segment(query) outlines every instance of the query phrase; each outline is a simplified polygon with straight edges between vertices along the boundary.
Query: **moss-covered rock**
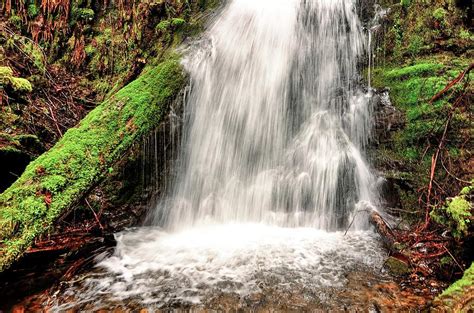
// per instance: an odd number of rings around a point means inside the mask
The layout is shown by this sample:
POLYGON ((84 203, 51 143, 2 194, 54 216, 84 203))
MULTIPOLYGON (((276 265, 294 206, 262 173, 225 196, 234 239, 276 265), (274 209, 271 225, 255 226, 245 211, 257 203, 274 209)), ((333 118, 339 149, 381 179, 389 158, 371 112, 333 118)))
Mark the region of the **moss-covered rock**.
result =
POLYGON ((399 258, 398 258, 391 256, 385 261, 385 266, 389 271, 392 275, 399 276, 407 275, 411 272, 410 265, 405 261, 399 258))
POLYGON ((88 114, 86 118, 75 128, 70 129, 54 147, 31 163, 20 178, 0 196, 0 270, 5 269, 24 252, 37 236, 46 232, 53 222, 63 214, 102 178, 106 175, 108 169, 123 155, 136 139, 146 134, 158 124, 167 106, 182 88, 185 80, 181 65, 176 57, 171 57, 154 67, 147 67, 140 77, 119 91, 88 114))

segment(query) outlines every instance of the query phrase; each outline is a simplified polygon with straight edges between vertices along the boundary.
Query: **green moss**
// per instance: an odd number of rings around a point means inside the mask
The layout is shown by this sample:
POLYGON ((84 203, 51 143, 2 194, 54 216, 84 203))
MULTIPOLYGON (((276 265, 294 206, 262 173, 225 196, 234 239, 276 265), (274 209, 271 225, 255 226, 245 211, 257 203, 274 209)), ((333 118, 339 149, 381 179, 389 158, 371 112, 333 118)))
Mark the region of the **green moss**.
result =
POLYGON ((411 4, 411 0, 401 0, 400 3, 401 4, 403 8, 407 9, 410 5, 411 4))
POLYGON ((179 28, 183 26, 186 22, 184 19, 180 18, 173 18, 171 21, 171 25, 176 28, 179 28))
POLYGON ((447 297, 452 297, 457 295, 462 297, 462 296, 466 291, 467 293, 467 288, 472 288, 473 285, 474 287, 474 263, 472 263, 469 269, 467 269, 464 273, 463 277, 454 283, 444 291, 443 292, 437 299, 438 300, 443 300, 440 298, 447 297))
POLYGON ((13 75, 13 70, 9 67, 0 66, 0 85, 4 85, 3 86, 10 84, 10 81, 13 75))
POLYGON ((21 28, 22 24, 22 20, 20 16, 16 15, 12 15, 8 20, 12 25, 19 29, 21 28))
POLYGON ((77 8, 73 13, 78 20, 91 21, 93 20, 95 13, 92 9, 88 8, 77 8))
POLYGON ((162 21, 158 24, 157 25, 155 29, 155 30, 160 31, 165 31, 170 27, 171 23, 169 20, 164 20, 162 21))
POLYGON ((27 11, 29 18, 35 18, 39 13, 39 9, 35 3, 30 3, 28 6, 27 11))
POLYGON ((90 57, 97 53, 97 48, 95 46, 91 45, 87 45, 85 48, 86 55, 90 57))
POLYGON ((31 92, 33 89, 31 84, 27 79, 21 78, 12 77, 10 80, 11 82, 11 84, 14 90, 20 92, 31 92))
POLYGON ((167 20, 163 20, 158 23, 155 28, 155 31, 160 32, 164 32, 171 29, 173 32, 173 30, 177 30, 181 28, 186 24, 186 20, 182 18, 174 18, 167 20))
POLYGON ((448 200, 446 206, 442 207, 435 208, 430 214, 431 218, 436 222, 443 225, 449 229, 455 238, 460 238, 466 235, 467 233, 470 222, 470 218, 472 218, 472 206, 470 202, 466 199, 464 195, 460 195, 448 200))
POLYGON ((472 192, 474 191, 474 185, 470 185, 472 186, 467 186, 462 189, 460 193, 460 195, 464 195, 464 196, 468 195, 472 192))
POLYGON ((424 41, 422 37, 418 35, 414 35, 408 46, 407 51, 407 52, 413 56, 415 56, 420 53, 421 50, 424 44, 424 41))
POLYGON ((443 129, 445 115, 450 106, 450 104, 444 100, 439 100, 432 104, 428 103, 430 98, 445 87, 450 77, 440 73, 444 68, 442 64, 433 62, 421 61, 413 65, 396 68, 381 68, 375 69, 373 83, 376 88, 390 87, 390 96, 393 104, 405 113, 407 121, 406 126, 395 135, 395 143, 400 154, 406 159, 412 160, 420 155, 419 145, 426 143, 427 138, 437 136, 443 129))
POLYGON ((444 21, 445 17, 446 19, 447 11, 443 8, 438 8, 433 11, 432 15, 436 20, 440 21, 444 21))
POLYGON ((459 38, 463 40, 467 40, 474 41, 474 35, 471 34, 469 30, 463 29, 459 32, 459 38))
POLYGON ((119 91, 88 114, 77 127, 67 131, 62 138, 53 148, 30 163, 20 178, 0 196, 0 270, 5 269, 28 247, 37 236, 45 232, 58 217, 67 210, 96 183, 107 174, 108 170, 130 147, 137 139, 146 134, 158 124, 167 104, 171 102, 182 87, 185 81, 180 63, 176 57, 170 57, 168 60, 155 67, 146 68, 140 77, 119 91))
POLYGON ((403 159, 406 159, 410 161, 415 161, 419 159, 421 154, 421 150, 415 147, 408 147, 400 152, 403 157, 403 159))
POLYGON ((18 149, 12 146, 3 146, 5 147, 1 147, 0 150, 1 151, 4 153, 10 153, 17 154, 21 154, 21 151, 18 149))
POLYGON ((421 62, 414 65, 397 68, 390 70, 384 75, 386 80, 394 80, 398 79, 399 80, 414 77, 422 77, 427 75, 431 75, 435 74, 438 70, 442 68, 442 65, 438 63, 425 62, 421 62))
POLYGON ((32 86, 30 82, 26 79, 23 78, 13 77, 13 72, 11 68, 7 67, 0 67, 0 85, 6 86, 10 86, 15 92, 31 92, 32 90, 32 86))
POLYGON ((23 49, 26 54, 28 54, 28 55, 31 60, 33 64, 41 73, 45 73, 46 69, 46 65, 45 67, 46 61, 44 55, 41 49, 38 45, 31 42, 29 42, 25 44, 23 49))
MULTIPOLYGON (((469 66, 470 59, 441 54, 422 58, 418 56, 412 61, 406 65, 399 65, 395 62, 374 69, 372 80, 374 88, 389 88, 391 103, 406 116, 404 126, 392 133, 391 141, 384 144, 384 149, 388 151, 389 160, 381 163, 384 167, 386 163, 390 169, 394 161, 398 163, 395 167, 411 173, 415 179, 411 179, 413 191, 427 186, 431 163, 431 158, 436 149, 443 134, 448 114, 453 114, 446 137, 445 148, 453 162, 463 162, 466 154, 466 148, 460 149, 458 144, 465 141, 466 132, 471 126, 469 113, 463 108, 452 111, 454 101, 463 93, 464 84, 458 84, 453 87, 450 92, 437 101, 430 103, 430 99, 440 91, 462 71, 469 66)), ((437 209, 435 213, 440 223, 450 229, 455 236, 461 237, 467 229, 469 217, 463 207, 466 203, 456 199, 444 208, 437 209)), ((401 191, 400 194, 402 205, 407 208, 415 208, 419 206, 418 202, 419 194, 401 191)), ((446 174, 438 163, 435 179, 441 181, 446 174)), ((459 190, 449 190, 455 194, 459 190)))

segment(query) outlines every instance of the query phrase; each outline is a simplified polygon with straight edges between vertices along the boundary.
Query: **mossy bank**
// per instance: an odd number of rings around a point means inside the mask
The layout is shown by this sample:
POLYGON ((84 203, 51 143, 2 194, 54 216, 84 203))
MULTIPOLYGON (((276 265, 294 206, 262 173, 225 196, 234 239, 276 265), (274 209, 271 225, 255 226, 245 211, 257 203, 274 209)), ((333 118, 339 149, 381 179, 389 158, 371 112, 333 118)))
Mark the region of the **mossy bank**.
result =
MULTIPOLYGON (((452 281, 463 276, 462 270, 471 267, 473 240, 473 183, 474 179, 473 162, 473 124, 472 107, 474 88, 472 77, 473 43, 474 38, 471 24, 472 10, 466 1, 436 0, 416 0, 404 1, 384 1, 386 13, 380 20, 381 27, 373 29, 374 44, 372 48, 374 64, 371 81, 375 89, 388 91, 391 103, 396 111, 400 112, 401 121, 397 121, 397 127, 390 130, 389 138, 378 142, 373 157, 375 165, 386 178, 393 183, 392 193, 397 195, 398 206, 392 212, 411 225, 411 231, 435 234, 441 238, 449 238, 435 254, 438 255, 422 260, 429 269, 423 274, 421 270, 413 273, 419 275, 431 275, 445 281, 452 281)), ((468 296, 470 290, 465 283, 458 283, 458 296, 450 302, 453 308, 458 305, 463 293, 468 296)), ((470 277, 471 268, 464 275, 463 281, 470 277)), ((445 300, 450 293, 451 288, 442 295, 445 300)), ((427 243, 419 243, 425 248, 427 243)), ((413 249, 404 245, 404 249, 413 249)))

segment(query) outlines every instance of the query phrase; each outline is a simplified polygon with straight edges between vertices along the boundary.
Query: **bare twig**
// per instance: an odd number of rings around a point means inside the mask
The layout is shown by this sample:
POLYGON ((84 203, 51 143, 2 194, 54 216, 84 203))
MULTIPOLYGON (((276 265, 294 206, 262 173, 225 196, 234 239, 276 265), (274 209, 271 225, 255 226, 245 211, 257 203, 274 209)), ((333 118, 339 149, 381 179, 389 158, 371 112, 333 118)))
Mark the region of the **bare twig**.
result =
POLYGON ((460 270, 464 272, 464 268, 460 265, 456 259, 446 247, 447 246, 443 246, 446 251, 451 257, 460 269, 460 270))
POLYGON ((448 175, 449 175, 458 181, 462 183, 468 184, 472 184, 471 183, 470 181, 463 180, 457 177, 449 171, 445 165, 444 166, 443 158, 440 158, 441 163, 444 169, 448 175))
POLYGON ((344 236, 345 236, 351 227, 354 222, 356 217, 358 213, 362 212, 366 211, 364 212, 369 212, 369 214, 372 210, 365 209, 361 209, 357 211, 356 211, 353 217, 351 222, 347 228, 344 234, 344 236))
POLYGON ((87 199, 85 199, 85 201, 87 205, 93 213, 94 216, 98 224, 102 231, 103 229, 104 231, 104 228, 101 223, 98 216, 89 203, 87 199))
POLYGON ((456 78, 449 83, 448 84, 444 89, 439 92, 434 96, 433 96, 429 102, 431 104, 436 101, 443 97, 443 95, 455 85, 463 79, 474 67, 474 63, 471 63, 469 67, 464 71, 459 74, 456 78))

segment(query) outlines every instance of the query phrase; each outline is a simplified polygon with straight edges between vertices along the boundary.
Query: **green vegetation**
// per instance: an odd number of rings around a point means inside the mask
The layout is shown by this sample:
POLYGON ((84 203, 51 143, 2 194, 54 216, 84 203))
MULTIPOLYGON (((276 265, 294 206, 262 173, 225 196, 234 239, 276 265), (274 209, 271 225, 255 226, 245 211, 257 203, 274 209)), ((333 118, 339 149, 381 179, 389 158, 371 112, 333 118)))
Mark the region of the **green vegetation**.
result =
MULTIPOLYGON (((393 181, 400 197, 401 207, 411 213, 403 215, 403 219, 417 225, 423 224, 425 210, 430 210, 429 230, 440 234, 446 230, 454 238, 447 243, 450 255, 445 254, 441 259, 430 259, 430 265, 441 277, 446 269, 452 270, 467 261, 463 244, 472 240, 473 213, 472 194, 473 186, 466 183, 472 180, 472 137, 472 111, 470 107, 473 93, 472 72, 453 85, 434 101, 430 101, 469 67, 472 61, 472 34, 468 26, 465 8, 459 1, 447 0, 401 0, 399 4, 392 5, 381 38, 382 46, 374 51, 384 62, 373 70, 372 82, 375 88, 389 88, 391 103, 403 114, 404 123, 390 133, 390 139, 380 144, 376 157, 379 165, 393 181), (453 263, 453 254, 457 261, 453 263)), ((446 311, 455 311, 456 305, 462 305, 463 294, 469 293, 473 283, 473 265, 462 279, 444 292, 442 297, 446 311), (454 299, 454 290, 457 295, 454 299)))
POLYGON ((20 178, 0 196, 0 271, 7 267, 23 253, 38 235, 45 233, 55 220, 69 209, 93 186, 107 174, 108 170, 127 150, 135 140, 146 134, 159 123, 167 104, 175 98, 185 81, 181 67, 177 58, 172 56, 158 66, 145 69, 142 75, 89 113, 85 119, 75 128, 70 129, 54 147, 31 163, 20 178))
POLYGON ((447 200, 447 205, 443 207, 436 207, 430 214, 431 218, 436 222, 444 226, 449 229, 455 238, 460 238, 467 235, 469 225, 471 221, 472 213, 473 208, 471 203, 467 200, 465 195, 461 195, 447 200))
POLYGON ((13 72, 11 68, 7 67, 0 67, 0 86, 4 87, 8 86, 12 88, 14 92, 24 93, 25 92, 30 92, 34 89, 33 88, 31 84, 27 79, 16 77, 13 76, 13 72))
POLYGON ((411 4, 411 0, 401 0, 400 4, 401 4, 403 8, 407 9, 410 5, 411 4))
POLYGON ((465 312, 460 309, 452 310, 456 306, 456 302, 464 303, 463 299, 464 301, 471 294, 474 287, 474 263, 472 263, 470 267, 465 271, 463 277, 455 282, 440 295, 435 299, 435 304, 439 307, 447 306, 451 310, 455 312, 465 312))
POLYGON ((86 21, 92 21, 94 18, 95 13, 92 9, 88 8, 76 8, 72 13, 74 19, 86 21))
MULTIPOLYGON (((393 139, 397 154, 403 159, 407 159, 411 161, 419 161, 423 153, 424 148, 430 143, 432 138, 438 138, 442 135, 447 115, 452 106, 449 96, 429 104, 430 99, 468 66, 469 59, 459 59, 455 62, 447 62, 442 58, 428 58, 426 59, 419 59, 412 65, 399 67, 391 66, 376 68, 374 72, 373 83, 376 88, 390 87, 390 96, 394 105, 405 113, 406 119, 406 127, 396 133, 393 139)), ((456 111, 456 114, 453 125, 460 127, 465 126, 468 119, 468 112, 456 111)), ((454 92, 458 91, 464 86, 460 84, 452 88, 454 92)), ((424 161, 430 162, 429 154, 424 161)))
POLYGON ((28 6, 27 10, 28 16, 29 18, 33 18, 37 17, 40 12, 38 6, 34 3, 30 3, 28 6))
POLYGON ((29 41, 25 41, 23 37, 18 39, 19 42, 22 47, 23 52, 27 55, 30 60, 35 68, 42 74, 44 74, 46 70, 46 64, 45 66, 46 61, 43 53, 40 47, 37 45, 29 41))
POLYGON ((378 52, 381 57, 388 51, 391 55, 392 60, 402 61, 406 57, 413 59, 420 56, 429 54, 435 49, 441 48, 458 53, 462 53, 468 51, 472 45, 467 39, 472 36, 467 28, 463 26, 462 19, 466 14, 458 8, 453 0, 401 0, 399 5, 394 5, 390 14, 390 25, 383 37, 385 47, 378 52))

